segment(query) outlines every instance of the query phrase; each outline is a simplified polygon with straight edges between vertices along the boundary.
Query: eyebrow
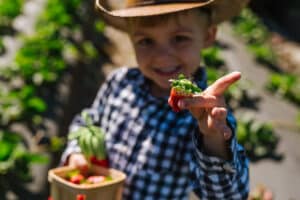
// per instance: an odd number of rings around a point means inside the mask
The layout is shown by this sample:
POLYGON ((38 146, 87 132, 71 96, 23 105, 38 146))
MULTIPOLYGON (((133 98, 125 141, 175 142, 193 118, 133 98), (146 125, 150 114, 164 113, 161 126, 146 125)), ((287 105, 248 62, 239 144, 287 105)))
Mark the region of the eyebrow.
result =
POLYGON ((136 37, 137 36, 144 36, 146 35, 142 32, 138 31, 138 32, 133 33, 135 34, 131 34, 136 37))
POLYGON ((176 33, 180 33, 184 32, 185 34, 185 32, 189 33, 193 33, 194 31, 192 29, 183 27, 180 27, 180 29, 173 32, 176 33))

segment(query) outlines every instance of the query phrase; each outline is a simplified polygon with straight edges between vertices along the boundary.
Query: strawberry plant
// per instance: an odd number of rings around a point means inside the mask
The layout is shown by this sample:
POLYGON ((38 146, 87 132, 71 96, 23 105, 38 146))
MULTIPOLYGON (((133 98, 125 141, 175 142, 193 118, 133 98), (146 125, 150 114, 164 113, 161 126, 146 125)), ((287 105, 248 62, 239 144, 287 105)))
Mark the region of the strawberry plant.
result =
POLYGON ((252 118, 242 117, 238 122, 237 135, 237 139, 240 144, 244 147, 248 155, 251 160, 256 160, 261 158, 271 156, 275 156, 274 151, 276 148, 277 144, 279 140, 278 136, 276 136, 272 127, 270 124, 264 123, 259 122, 252 118))
POLYGON ((270 38, 270 34, 268 30, 261 20, 249 9, 244 9, 239 16, 235 17, 232 21, 234 25, 234 28, 235 32, 242 36, 245 39, 249 49, 255 56, 257 60, 265 63, 272 64, 276 64, 276 57, 271 47, 268 43, 268 39, 270 38))
POLYGON ((266 88, 273 93, 275 93, 281 96, 286 98, 292 102, 298 105, 300 105, 300 79, 295 75, 283 74, 273 73, 270 77, 266 85, 266 88))
POLYGON ((82 126, 75 131, 71 132, 69 135, 68 139, 71 140, 77 140, 82 152, 87 158, 91 163, 99 166, 108 167, 109 165, 107 158, 106 150, 105 145, 105 136, 104 131, 100 128, 96 126, 93 125, 90 117, 87 112, 82 112, 82 118, 85 122, 85 126, 82 126))
POLYGON ((212 68, 211 67, 219 69, 219 68, 225 64, 223 59, 220 56, 220 48, 218 46, 214 45, 213 47, 207 48, 202 50, 201 52, 201 56, 202 60, 208 68, 212 68))

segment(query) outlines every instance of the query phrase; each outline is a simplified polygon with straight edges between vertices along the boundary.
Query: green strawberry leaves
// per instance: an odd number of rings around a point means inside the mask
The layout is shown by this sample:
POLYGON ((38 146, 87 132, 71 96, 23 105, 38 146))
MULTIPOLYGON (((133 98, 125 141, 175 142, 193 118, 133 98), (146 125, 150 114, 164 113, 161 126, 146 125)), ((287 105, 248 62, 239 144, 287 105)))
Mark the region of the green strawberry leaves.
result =
POLYGON ((171 87, 176 89, 178 91, 183 92, 189 94, 193 94, 200 93, 201 91, 201 89, 195 84, 190 80, 186 78, 185 77, 183 74, 180 74, 177 79, 172 79, 170 80, 171 84, 171 87))

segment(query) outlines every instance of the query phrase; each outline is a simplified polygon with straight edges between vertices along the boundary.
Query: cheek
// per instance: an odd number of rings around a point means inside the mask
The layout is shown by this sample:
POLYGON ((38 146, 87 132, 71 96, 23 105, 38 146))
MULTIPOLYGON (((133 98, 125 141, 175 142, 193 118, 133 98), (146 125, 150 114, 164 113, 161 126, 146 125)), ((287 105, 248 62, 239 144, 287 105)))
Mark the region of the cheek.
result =
POLYGON ((143 48, 135 48, 135 51, 136 59, 139 65, 146 65, 151 60, 152 54, 151 56, 151 51, 148 50, 143 48))
POLYGON ((196 65, 199 65, 200 59, 200 53, 203 47, 203 41, 199 38, 195 39, 188 45, 184 48, 180 49, 180 53, 183 60, 184 59, 186 62, 191 63, 196 63, 196 65))
POLYGON ((199 66, 200 62, 200 49, 188 49, 190 50, 186 50, 181 53, 182 56, 181 57, 183 61, 185 64, 186 65, 190 67, 197 66, 199 66))

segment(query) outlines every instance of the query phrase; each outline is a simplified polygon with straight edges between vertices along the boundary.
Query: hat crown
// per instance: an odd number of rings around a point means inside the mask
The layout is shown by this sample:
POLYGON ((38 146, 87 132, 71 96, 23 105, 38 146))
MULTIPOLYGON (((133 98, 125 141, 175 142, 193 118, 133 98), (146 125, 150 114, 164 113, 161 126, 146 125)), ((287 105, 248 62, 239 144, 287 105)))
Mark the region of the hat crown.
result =
POLYGON ((127 0, 125 4, 125 5, 127 8, 132 7, 136 7, 150 5, 164 4, 179 3, 188 3, 207 2, 211 0, 127 0))

